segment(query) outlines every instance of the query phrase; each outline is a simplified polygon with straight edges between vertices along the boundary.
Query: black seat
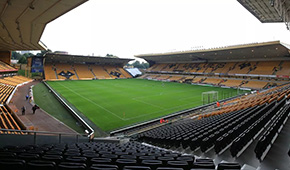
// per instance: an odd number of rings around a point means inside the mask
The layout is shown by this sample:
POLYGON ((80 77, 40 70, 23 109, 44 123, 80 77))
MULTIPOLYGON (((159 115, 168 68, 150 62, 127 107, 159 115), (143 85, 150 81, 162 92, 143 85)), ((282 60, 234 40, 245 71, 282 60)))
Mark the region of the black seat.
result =
POLYGON ((89 161, 93 164, 112 164, 113 163, 111 159, 109 158, 93 158, 89 161))
POLYGON ((214 170, 215 168, 215 167, 214 163, 210 162, 194 162, 192 167, 194 167, 190 170, 206 169, 210 169, 214 170))
POLYGON ((29 161, 31 162, 27 163, 27 168, 30 170, 41 170, 39 169, 44 170, 56 170, 56 166, 55 162, 51 161, 36 160, 32 160, 34 161, 29 161))
POLYGON ((238 163, 219 163, 217 169, 218 170, 230 170, 228 169, 233 170, 240 170, 241 168, 240 164, 238 163))
POLYGON ((99 157, 99 154, 93 153, 83 153, 82 156, 85 157, 90 160, 90 159, 99 157))
POLYGON ((22 159, 28 162, 29 161, 34 160, 38 160, 39 159, 39 155, 38 154, 26 153, 22 153, 18 155, 18 158, 22 159))
POLYGON ((61 162, 58 166, 58 170, 85 170, 86 168, 86 164, 82 163, 65 162, 61 162))
POLYGON ((174 157, 168 157, 162 156, 164 157, 159 157, 156 159, 163 161, 164 165, 167 161, 173 161, 174 159, 174 157))
POLYGON ((65 152, 63 155, 66 157, 79 156, 81 156, 81 153, 77 152, 65 152))
POLYGON ((134 159, 117 159, 116 162, 117 166, 118 164, 119 169, 123 169, 124 166, 132 166, 136 165, 137 161, 134 159))
POLYGON ((16 153, 10 152, 0 152, 0 159, 12 159, 16 158, 16 153))
POLYGON ((142 160, 141 165, 152 167, 150 168, 153 170, 157 169, 157 167, 159 167, 163 166, 163 165, 161 160, 142 160))
POLYGON ((196 162, 206 162, 213 163, 213 160, 211 159, 204 158, 202 159, 196 159, 196 162))
POLYGON ((167 167, 159 167, 155 170, 185 170, 182 168, 168 167, 167 167))
POLYGON ((122 169, 125 170, 151 170, 151 168, 146 166, 126 166, 122 169))
POLYGON ((58 150, 51 150, 44 153, 47 155, 62 155, 62 151, 58 150))
POLYGON ((138 158, 134 155, 120 155, 120 158, 123 159, 135 159, 138 158))
POLYGON ((4 160, 0 160, 0 169, 3 170, 1 169, 6 170, 13 170, 24 169, 25 165, 25 161, 20 159, 2 159, 4 160))
POLYGON ((118 170, 118 166, 117 165, 107 164, 92 164, 92 167, 91 165, 90 169, 95 170, 118 170))
POLYGON ((70 162, 85 163, 86 163, 87 159, 86 157, 67 157, 65 160, 65 161, 70 162))
POLYGON ((176 160, 182 161, 186 161, 190 164, 194 162, 195 158, 190 156, 179 156, 181 157, 177 157, 176 160))
POLYGON ((63 159, 63 157, 59 155, 43 155, 41 159, 43 160, 52 161, 56 163, 57 164, 59 164, 63 159))
POLYGON ((171 167, 180 168, 186 169, 190 167, 189 166, 188 162, 184 161, 168 161, 167 164, 167 166, 171 167))

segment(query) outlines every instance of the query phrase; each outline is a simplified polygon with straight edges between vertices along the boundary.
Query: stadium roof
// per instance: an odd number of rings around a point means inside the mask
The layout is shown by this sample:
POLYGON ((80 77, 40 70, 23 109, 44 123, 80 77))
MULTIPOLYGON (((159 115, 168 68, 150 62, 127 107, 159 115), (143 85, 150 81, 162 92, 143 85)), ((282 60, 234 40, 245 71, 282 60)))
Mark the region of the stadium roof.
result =
POLYGON ((76 55, 60 54, 51 53, 47 53, 45 56, 45 62, 51 62, 70 63, 86 63, 105 64, 118 65, 122 65, 122 66, 126 64, 133 59, 114 58, 106 57, 87 56, 76 55))
POLYGON ((241 45, 223 47, 219 48, 203 49, 199 50, 176 52, 163 53, 153 54, 147 54, 135 55, 135 57, 143 58, 149 62, 162 63, 183 63, 187 62, 191 63, 200 62, 222 62, 230 60, 233 61, 249 61, 253 60, 257 61, 274 60, 290 60, 290 45, 284 44, 279 41, 273 41, 271 42, 257 43, 241 45))
POLYGON ((40 41, 41 36, 45 28, 46 24, 57 18, 67 12, 75 8, 88 0, 1 0, 0 3, 0 51, 30 50, 41 50, 46 49, 45 45, 40 41))
POLYGON ((259 20, 263 23, 281 22, 285 22, 287 26, 288 30, 290 26, 290 1, 288 0, 238 0, 238 2, 242 5, 250 12, 259 20))

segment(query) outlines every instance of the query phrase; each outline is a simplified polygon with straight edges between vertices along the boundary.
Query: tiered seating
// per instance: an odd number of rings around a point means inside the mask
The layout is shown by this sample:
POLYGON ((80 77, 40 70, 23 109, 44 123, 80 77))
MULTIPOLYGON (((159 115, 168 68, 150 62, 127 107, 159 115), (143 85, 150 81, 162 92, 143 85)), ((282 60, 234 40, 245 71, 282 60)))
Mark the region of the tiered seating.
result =
POLYGON ((211 73, 215 70, 220 67, 223 68, 224 63, 209 63, 205 71, 203 72, 206 73, 211 73))
POLYGON ((15 88, 14 86, 4 85, 5 84, 0 84, 0 100, 1 104, 4 104, 6 102, 10 95, 13 91, 15 88))
POLYGON ((15 76, 11 77, 6 77, 3 79, 11 83, 6 83, 12 85, 16 85, 21 84, 25 82, 32 81, 30 80, 32 79, 28 78, 21 76, 15 76))
POLYGON ((105 70, 106 68, 107 70, 110 74, 112 78, 132 78, 132 76, 122 68, 114 66, 104 66, 105 70))
POLYGON ((92 65, 90 66, 95 75, 97 79, 111 79, 111 76, 104 70, 103 66, 97 65, 92 65))
POLYGON ((159 75, 150 75, 146 78, 152 79, 156 79, 161 76, 159 75))
POLYGON ((46 63, 44 66, 45 79, 48 80, 56 80, 57 78, 55 72, 54 68, 55 69, 52 63, 46 63))
POLYGON ((100 79, 124 78, 132 78, 132 76, 123 69, 115 66, 105 65, 106 66, 98 65, 74 64, 73 65, 66 63, 60 63, 54 64, 50 63, 46 63, 44 67, 45 75, 45 79, 48 80, 63 80, 67 78, 58 74, 63 71, 66 73, 68 71, 74 74, 74 75, 69 78, 74 80, 81 79, 91 79, 95 78, 100 79))
MULTIPOLYGON (((249 142, 257 136, 269 121, 278 120, 276 119, 271 119, 276 115, 280 115, 278 111, 283 108, 286 102, 286 95, 290 93, 289 86, 282 86, 284 87, 275 88, 265 92, 261 93, 256 96, 246 97, 244 98, 242 107, 234 108, 242 104, 238 103, 235 105, 230 105, 224 110, 226 114, 209 114, 201 119, 196 120, 188 119, 184 119, 173 123, 169 125, 161 126, 138 134, 138 140, 154 144, 159 146, 168 148, 175 147, 183 147, 185 150, 188 146, 192 150, 200 149, 203 152, 205 152, 213 147, 216 153, 219 154, 229 147, 232 156, 235 157, 242 152, 249 142), (233 109, 229 111, 232 107, 233 109)), ((289 108, 286 109, 287 115, 289 112, 289 108)))
POLYGON ((177 68, 178 68, 179 65, 174 63, 175 64, 169 64, 165 65, 165 67, 161 70, 164 71, 170 71, 171 72, 177 68))
POLYGON ((218 65, 217 69, 212 72, 214 73, 221 73, 225 74, 229 72, 234 66, 236 63, 228 62, 230 63, 221 63, 218 65))
POLYGON ((203 81, 203 83, 217 85, 222 81, 224 81, 222 79, 214 78, 205 78, 207 79, 203 81))
POLYGON ((273 74, 275 70, 274 68, 277 68, 280 62, 281 61, 269 61, 267 62, 258 62, 258 64, 257 64, 255 69, 252 70, 249 74, 265 75, 271 75, 273 74))
POLYGON ((76 80, 77 79, 77 75, 76 77, 74 69, 71 64, 65 63, 57 63, 56 65, 55 63, 55 68, 58 76, 57 76, 59 80, 63 80, 67 78, 64 77, 59 75, 59 73, 63 72, 62 71, 66 72, 68 71, 74 74, 75 75, 73 75, 69 78, 72 79, 76 80))
POLYGON ((248 74, 248 73, 252 67, 255 67, 253 66, 257 63, 253 62, 237 62, 239 63, 234 63, 236 64, 232 67, 228 73, 229 74, 248 74))
POLYGON ((281 64, 281 68, 277 67, 278 68, 280 69, 277 69, 276 75, 288 75, 289 77, 290 73, 290 61, 284 61, 282 65, 281 64))
POLYGON ((179 81, 185 77, 181 76, 172 76, 168 79, 171 81, 179 81))
POLYGON ((167 67, 168 64, 162 64, 164 63, 160 64, 155 64, 154 66, 149 68, 148 71, 160 71, 164 68, 167 67))
POLYGON ((259 81, 248 81, 248 82, 242 85, 241 87, 245 87, 255 89, 261 89, 265 87, 268 83, 269 82, 259 81))
POLYGON ((285 105, 282 110, 278 112, 277 113, 271 120, 270 124, 259 139, 257 144, 255 148, 256 157, 260 160, 264 160, 262 159, 266 156, 265 155, 270 148, 271 146, 274 142, 284 125, 288 119, 289 114, 290 110, 290 105, 285 105))
MULTIPOLYGON (((239 135, 233 142, 230 150, 233 157, 236 157, 239 152, 249 143, 251 139, 255 139, 255 137, 268 122, 273 122, 273 119, 276 119, 279 114, 279 112, 278 111, 284 106, 286 102, 286 98, 280 98, 282 99, 278 100, 277 99, 277 104, 275 104, 276 101, 272 101, 274 102, 273 106, 272 104, 269 104, 273 107, 269 107, 267 111, 266 109, 266 112, 262 114, 258 113, 256 113, 250 117, 248 118, 250 122, 248 125, 249 125, 244 131, 244 132, 239 135), (251 119, 249 118, 255 117, 256 115, 256 119, 251 119)), ((289 111, 287 114, 288 115, 289 111)))
POLYGON ((16 86, 23 83, 30 81, 33 81, 29 78, 26 78, 22 76, 14 76, 12 77, 6 77, 2 79, 0 79, 0 83, 13 86, 16 86))
POLYGON ((161 75, 156 79, 161 80, 167 80, 172 76, 165 75, 161 75))
POLYGON ((122 68, 117 68, 118 71, 120 71, 122 75, 126 78, 132 78, 132 77, 127 71, 122 68))
POLYGON ((90 69, 89 69, 88 65, 80 64, 74 64, 74 68, 76 71, 79 79, 90 79, 94 78, 94 76, 90 69))
MULTIPOLYGON (((0 109, 0 128, 3 129, 22 130, 21 129, 18 124, 15 120, 12 115, 9 111, 5 106, 1 106, 0 109)), ((6 133, 9 134, 20 134, 20 132, 15 132, 11 131, 13 132, 5 131, 0 131, 0 134, 6 133)))
POLYGON ((201 73, 205 73, 203 72, 207 69, 208 65, 209 64, 202 63, 200 64, 198 64, 197 67, 196 67, 193 69, 191 70, 194 72, 201 73))
POLYGON ((199 83, 205 78, 203 77, 195 77, 192 81, 192 83, 199 83))
MULTIPOLYGON (((26 167, 29 169, 65 170, 73 169, 82 170, 92 169, 101 170, 180 170, 215 169, 216 167, 212 159, 197 159, 192 155, 182 155, 179 153, 165 150, 143 145, 137 142, 129 142, 122 144, 117 143, 91 142, 92 143, 62 144, 48 144, 40 146, 36 145, 32 145, 20 147, 7 146, 7 147, 0 148, 0 169, 25 169, 26 167)), ((241 166, 237 163, 220 163, 216 166, 218 170, 228 169, 237 170, 241 169, 241 166)))
POLYGON ((18 70, 13 67, 1 61, 0 62, 0 72, 3 71, 16 71, 18 70))
POLYGON ((222 85, 230 87, 238 87, 242 84, 243 80, 229 79, 225 80, 226 81, 219 83, 222 85))

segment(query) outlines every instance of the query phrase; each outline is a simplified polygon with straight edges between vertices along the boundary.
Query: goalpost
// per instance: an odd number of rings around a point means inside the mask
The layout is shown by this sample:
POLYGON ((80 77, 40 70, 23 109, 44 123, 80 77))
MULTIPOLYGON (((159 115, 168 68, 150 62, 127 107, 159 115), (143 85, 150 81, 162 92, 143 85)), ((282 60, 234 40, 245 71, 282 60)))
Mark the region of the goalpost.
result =
POLYGON ((202 99, 203 105, 206 104, 212 103, 213 102, 218 101, 218 91, 208 91, 206 92, 202 92, 202 99))

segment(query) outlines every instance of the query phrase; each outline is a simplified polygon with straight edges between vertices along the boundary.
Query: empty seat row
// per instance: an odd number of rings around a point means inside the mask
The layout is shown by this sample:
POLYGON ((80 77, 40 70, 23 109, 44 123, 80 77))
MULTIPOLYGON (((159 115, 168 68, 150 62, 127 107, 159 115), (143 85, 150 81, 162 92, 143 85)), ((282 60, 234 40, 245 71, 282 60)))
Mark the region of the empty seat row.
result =
POLYGON ((289 105, 285 105, 276 116, 272 118, 272 121, 268 127, 264 132, 263 134, 259 139, 254 151, 255 151, 256 155, 256 156, 260 161, 262 158, 262 156, 265 151, 266 151, 267 147, 271 145, 276 134, 277 135, 278 135, 283 127, 283 126, 286 120, 287 121, 290 110, 290 105, 288 104, 289 105))
MULTIPOLYGON (((136 170, 140 169, 157 170, 178 169, 182 170, 199 169, 201 168, 206 169, 215 169, 216 167, 212 159, 197 159, 192 155, 185 155, 167 150, 161 149, 151 146, 144 145, 137 142, 129 142, 124 144, 114 143, 102 143, 93 142, 89 143, 83 143, 68 145, 62 144, 50 145, 52 144, 37 146, 39 145, 17 146, 6 146, 0 149, 0 169, 10 169, 32 170, 36 169, 43 170, 57 170, 78 169, 82 170, 93 169, 100 169, 107 170, 105 169, 117 170, 128 169, 136 170)), ((240 165, 236 163, 229 163, 228 167, 239 167, 240 170, 240 165)), ((225 167, 228 164, 217 164, 219 168, 225 167)))

